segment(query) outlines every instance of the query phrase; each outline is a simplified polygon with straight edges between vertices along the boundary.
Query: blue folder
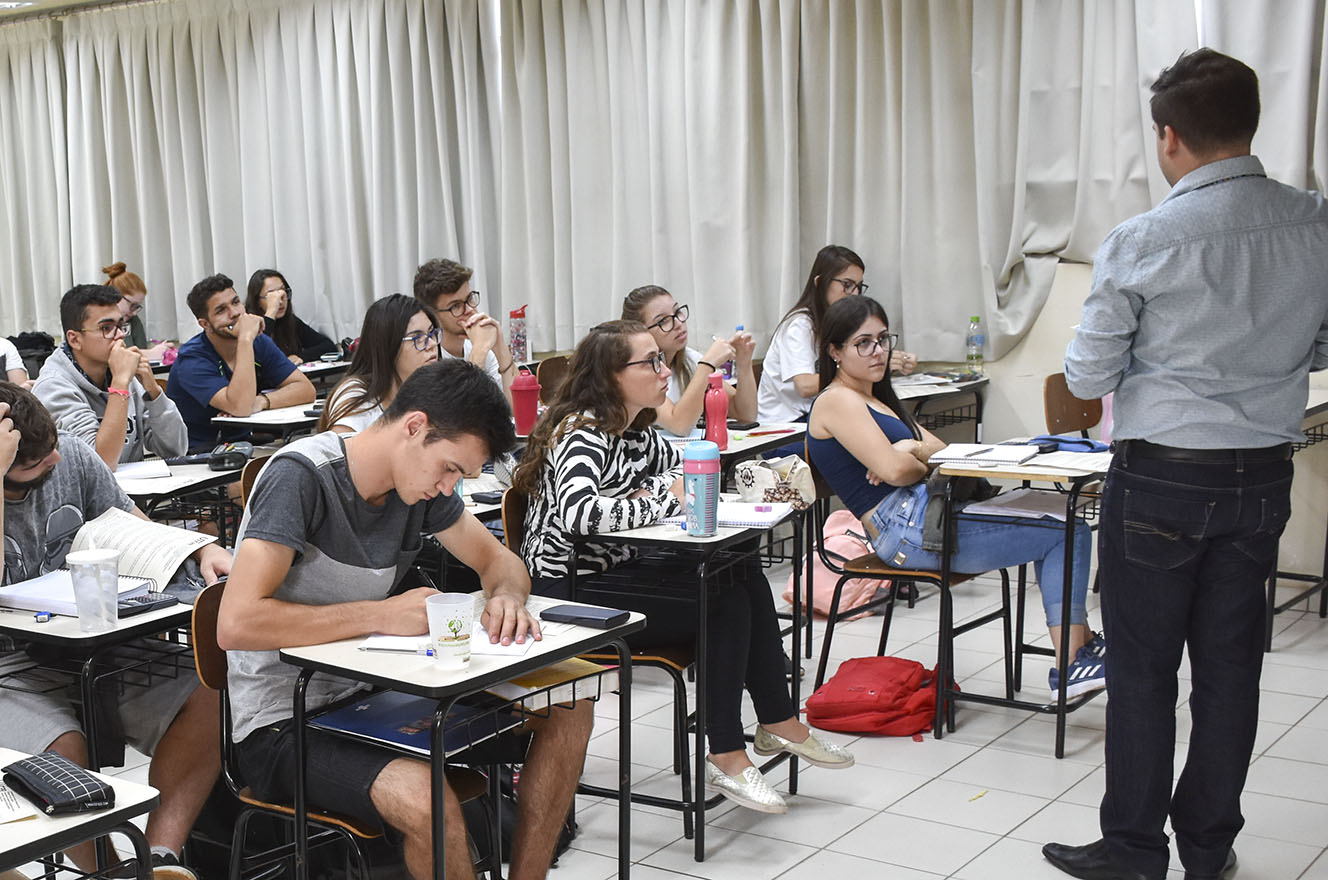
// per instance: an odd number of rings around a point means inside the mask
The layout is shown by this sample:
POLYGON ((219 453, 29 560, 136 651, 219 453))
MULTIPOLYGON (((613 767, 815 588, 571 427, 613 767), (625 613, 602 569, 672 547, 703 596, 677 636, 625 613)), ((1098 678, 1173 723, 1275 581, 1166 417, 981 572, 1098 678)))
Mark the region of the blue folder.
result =
MULTIPOLYGON (((320 714, 310 719, 311 726, 368 742, 396 747, 426 757, 430 754, 430 729, 438 701, 391 691, 373 693, 363 699, 320 714)), ((457 703, 451 707, 445 719, 444 741, 445 758, 520 725, 523 719, 520 714, 504 708, 481 708, 457 703)))

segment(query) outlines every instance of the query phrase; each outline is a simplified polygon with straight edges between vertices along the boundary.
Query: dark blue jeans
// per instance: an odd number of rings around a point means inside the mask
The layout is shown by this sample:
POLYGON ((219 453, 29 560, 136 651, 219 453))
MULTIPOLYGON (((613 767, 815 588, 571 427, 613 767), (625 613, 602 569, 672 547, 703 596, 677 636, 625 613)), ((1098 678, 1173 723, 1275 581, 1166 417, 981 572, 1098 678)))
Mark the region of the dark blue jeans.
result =
POLYGON ((1102 613, 1109 649, 1105 793, 1099 814, 1103 836, 1115 857, 1151 878, 1165 877, 1169 856, 1164 824, 1169 808, 1180 860, 1189 873, 1216 877, 1243 822, 1239 806, 1256 732, 1265 612, 1264 584, 1274 562, 1279 537, 1290 515, 1291 461, 1196 463, 1140 457, 1127 448, 1115 455, 1104 490, 1099 538, 1102 613), (1187 644, 1192 674, 1191 710, 1193 725, 1184 769, 1172 790, 1178 667, 1187 644))

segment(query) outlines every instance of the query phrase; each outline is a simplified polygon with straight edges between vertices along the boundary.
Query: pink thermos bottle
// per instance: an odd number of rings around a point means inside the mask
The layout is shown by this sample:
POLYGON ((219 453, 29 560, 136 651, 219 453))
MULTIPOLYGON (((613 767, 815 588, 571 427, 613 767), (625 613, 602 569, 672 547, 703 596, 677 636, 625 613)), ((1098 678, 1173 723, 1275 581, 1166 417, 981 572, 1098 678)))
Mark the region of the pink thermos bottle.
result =
POLYGON ((516 433, 523 436, 529 435, 537 419, 539 398, 541 387, 535 375, 523 368, 511 384, 511 392, 516 433))
POLYGON ((727 420, 728 406, 728 398, 723 383, 723 375, 718 372, 712 372, 708 378, 708 387, 704 395, 705 439, 717 444, 719 451, 727 450, 728 440, 727 420))

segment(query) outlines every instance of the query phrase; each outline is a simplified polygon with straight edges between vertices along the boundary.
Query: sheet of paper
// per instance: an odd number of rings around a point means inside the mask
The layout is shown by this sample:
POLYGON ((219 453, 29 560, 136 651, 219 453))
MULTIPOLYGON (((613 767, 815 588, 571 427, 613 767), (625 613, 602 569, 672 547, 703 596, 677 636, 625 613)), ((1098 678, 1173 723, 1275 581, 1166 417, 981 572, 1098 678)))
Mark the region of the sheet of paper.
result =
POLYGON ((185 558, 202 547, 217 539, 213 536, 148 521, 120 509, 112 508, 79 529, 71 547, 72 551, 96 548, 120 550, 119 574, 151 578, 159 589, 163 589, 185 558))
POLYGON ((0 824, 5 824, 35 818, 38 814, 36 806, 16 793, 5 784, 0 783, 0 824))
POLYGON ((123 462, 118 464, 116 470, 117 479, 145 479, 168 478, 172 475, 170 469, 164 459, 154 458, 135 462, 123 462))
POLYGON ((1071 471, 1084 471, 1096 473, 1105 473, 1109 468, 1112 456, 1112 452, 1082 452, 1059 451, 1038 456, 1028 463, 1041 467, 1063 469, 1071 471))

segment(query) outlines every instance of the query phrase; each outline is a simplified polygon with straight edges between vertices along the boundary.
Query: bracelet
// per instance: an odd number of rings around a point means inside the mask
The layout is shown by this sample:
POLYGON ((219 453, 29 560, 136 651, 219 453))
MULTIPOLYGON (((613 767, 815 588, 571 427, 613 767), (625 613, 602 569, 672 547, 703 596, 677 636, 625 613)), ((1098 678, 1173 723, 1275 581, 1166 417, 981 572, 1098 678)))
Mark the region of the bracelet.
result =
POLYGON ((703 360, 698 360, 698 365, 704 365, 710 368, 710 372, 717 372, 718 368, 713 364, 707 361, 703 360))
POLYGON ((504 366, 500 366, 500 373, 505 373, 509 369, 514 366, 515 362, 514 357, 508 364, 504 366))
POLYGON ((120 389, 112 387, 108 387, 107 390, 108 394, 113 394, 121 396, 128 400, 131 396, 130 392, 126 389, 120 389))

